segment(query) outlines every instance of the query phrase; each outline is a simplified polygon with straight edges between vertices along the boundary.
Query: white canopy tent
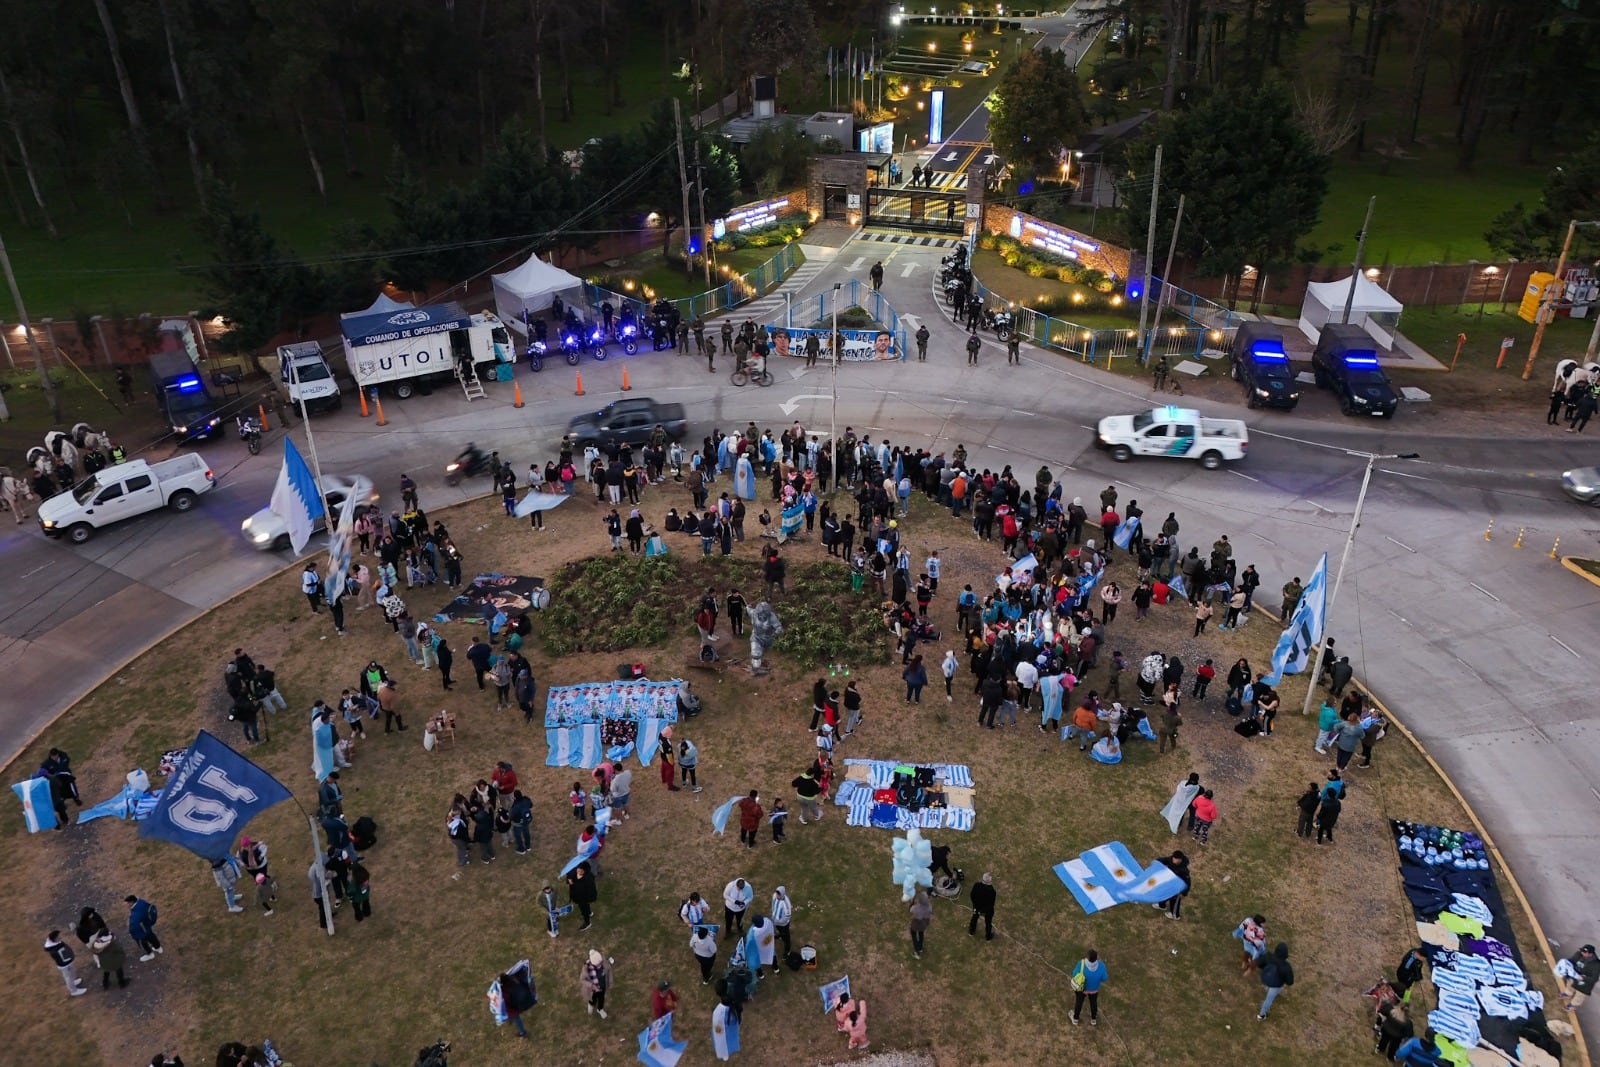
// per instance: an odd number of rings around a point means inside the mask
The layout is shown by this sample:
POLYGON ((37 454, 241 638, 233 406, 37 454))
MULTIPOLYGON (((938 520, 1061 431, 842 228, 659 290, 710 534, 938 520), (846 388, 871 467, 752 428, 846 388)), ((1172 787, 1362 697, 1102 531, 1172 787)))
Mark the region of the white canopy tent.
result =
MULTIPOLYGON (((1386 349, 1392 348, 1403 305, 1382 288, 1364 275, 1357 275, 1355 294, 1351 306, 1350 323, 1361 326, 1386 349)), ((1347 279, 1308 284, 1298 323, 1299 329, 1314 344, 1318 341, 1323 325, 1342 322, 1345 303, 1350 297, 1351 281, 1347 279)))
POLYGON ((393 312, 414 307, 413 304, 396 301, 385 293, 380 292, 372 304, 365 309, 341 314, 341 320, 347 320, 362 316, 393 312))
POLYGON ((521 332, 527 332, 523 321, 524 311, 531 315, 543 314, 549 307, 552 297, 559 294, 568 303, 582 300, 582 280, 534 255, 520 266, 506 273, 493 275, 492 280, 497 314, 501 320, 521 332))

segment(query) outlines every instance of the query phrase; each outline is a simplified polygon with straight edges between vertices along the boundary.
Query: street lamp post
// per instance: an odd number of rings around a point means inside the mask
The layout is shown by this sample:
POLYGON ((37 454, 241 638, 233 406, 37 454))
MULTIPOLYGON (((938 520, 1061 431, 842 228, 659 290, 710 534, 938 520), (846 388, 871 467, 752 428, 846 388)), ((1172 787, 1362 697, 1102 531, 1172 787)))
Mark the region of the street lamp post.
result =
POLYGON ((1345 454, 1366 459, 1365 471, 1332 590, 1325 603, 1323 613, 1324 618, 1323 633, 1317 648, 1302 714, 1309 714, 1313 703, 1328 639, 1328 620, 1340 589, 1344 573, 1349 560, 1375 463, 1381 460, 1418 458, 1418 453, 1388 454, 1375 454, 1347 450, 1345 454))
POLYGON ((839 486, 840 469, 838 462, 838 438, 836 424, 837 400, 837 376, 840 354, 840 347, 838 329, 838 305, 843 283, 834 283, 833 288, 832 311, 832 334, 830 338, 831 370, 830 443, 832 469, 831 474, 833 487, 836 492, 839 486))
POLYGON ((1529 379, 1541 344, 1544 331, 1549 319, 1553 317, 1564 287, 1562 278, 1569 250, 1577 228, 1600 226, 1600 220, 1579 221, 1575 219, 1570 221, 1556 267, 1553 281, 1547 286, 1542 294, 1536 318, 1535 329, 1521 378, 1525 381, 1529 379))

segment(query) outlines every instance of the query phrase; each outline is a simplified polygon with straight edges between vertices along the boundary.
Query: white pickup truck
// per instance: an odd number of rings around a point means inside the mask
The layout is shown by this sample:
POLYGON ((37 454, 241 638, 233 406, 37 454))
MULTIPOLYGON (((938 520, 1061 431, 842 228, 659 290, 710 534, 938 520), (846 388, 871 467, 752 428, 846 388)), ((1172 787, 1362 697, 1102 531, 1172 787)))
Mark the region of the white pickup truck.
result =
POLYGON ((1249 445, 1246 425, 1240 420, 1204 418, 1195 410, 1166 406, 1132 415, 1112 416, 1100 420, 1096 438, 1097 447, 1107 450, 1115 461, 1123 462, 1140 455, 1197 460, 1208 470, 1220 467, 1224 461, 1243 459, 1249 445))
POLYGON ((215 474, 203 458, 194 452, 152 464, 142 460, 132 460, 106 468, 79 483, 70 492, 59 494, 39 504, 38 517, 45 534, 53 538, 64 536, 76 545, 88 541, 98 528, 163 507, 184 513, 194 507, 197 496, 215 486, 215 474))

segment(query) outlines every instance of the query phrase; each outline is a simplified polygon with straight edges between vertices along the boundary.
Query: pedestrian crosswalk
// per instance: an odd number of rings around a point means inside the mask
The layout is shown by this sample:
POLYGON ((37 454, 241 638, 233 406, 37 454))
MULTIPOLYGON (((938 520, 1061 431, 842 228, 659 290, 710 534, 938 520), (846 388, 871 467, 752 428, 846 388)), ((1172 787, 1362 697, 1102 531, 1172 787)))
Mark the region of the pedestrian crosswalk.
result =
POLYGON ((959 243, 958 239, 927 236, 908 233, 874 232, 863 232, 857 236, 855 240, 884 243, 891 243, 940 248, 951 247, 959 243))
POLYGON ((735 314, 759 323, 775 321, 778 313, 787 308, 789 295, 799 293, 825 268, 828 260, 809 260, 796 269, 783 284, 759 299, 737 307, 735 314))

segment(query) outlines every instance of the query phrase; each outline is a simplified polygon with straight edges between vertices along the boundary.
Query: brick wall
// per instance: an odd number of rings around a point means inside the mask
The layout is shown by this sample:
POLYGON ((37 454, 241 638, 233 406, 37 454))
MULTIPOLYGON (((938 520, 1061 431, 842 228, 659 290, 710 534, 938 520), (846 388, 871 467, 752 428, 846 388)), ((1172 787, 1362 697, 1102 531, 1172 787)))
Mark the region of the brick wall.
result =
POLYGON ((1133 254, 1131 250, 1110 244, 1100 239, 1040 219, 1007 206, 991 204, 985 207, 983 218, 985 232, 1010 236, 1014 216, 1020 216, 1024 224, 1030 221, 1048 226, 1067 235, 1097 246, 1095 252, 1079 248, 1077 261, 1088 267, 1100 270, 1119 279, 1126 279, 1131 272, 1133 254))

